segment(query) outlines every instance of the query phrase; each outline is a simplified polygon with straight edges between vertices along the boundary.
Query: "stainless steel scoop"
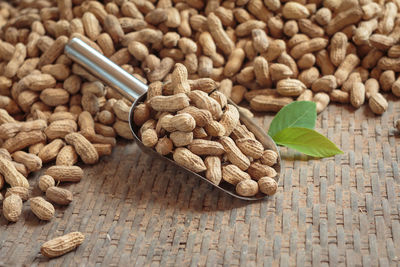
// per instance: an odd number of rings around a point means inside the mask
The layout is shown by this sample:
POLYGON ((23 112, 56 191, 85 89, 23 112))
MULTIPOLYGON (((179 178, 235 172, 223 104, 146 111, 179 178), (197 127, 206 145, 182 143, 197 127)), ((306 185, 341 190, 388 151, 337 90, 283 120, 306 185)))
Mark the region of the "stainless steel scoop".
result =
MULTIPOLYGON (((133 124, 133 112, 136 106, 146 100, 148 86, 140 81, 107 58, 78 38, 74 38, 69 41, 65 48, 65 54, 74 61, 82 66, 96 77, 104 82, 111 87, 115 89, 125 97, 133 102, 130 112, 130 118, 129 123, 133 136, 141 150, 153 157, 167 161, 190 174, 195 176, 209 183, 223 191, 237 198, 245 200, 258 200, 268 197, 260 193, 253 197, 246 197, 240 196, 235 193, 235 186, 222 181, 220 185, 214 184, 204 177, 181 166, 171 159, 163 156, 158 153, 153 149, 144 146, 138 136, 139 127, 133 124)), ((239 110, 240 115, 240 119, 245 126, 250 130, 263 145, 265 149, 271 149, 275 151, 279 154, 279 151, 274 141, 259 127, 248 117, 239 110)), ((276 181, 278 181, 280 174, 280 156, 278 156, 278 161, 275 167, 277 172, 276 181)), ((228 99, 229 103, 237 107, 237 105, 228 99)))

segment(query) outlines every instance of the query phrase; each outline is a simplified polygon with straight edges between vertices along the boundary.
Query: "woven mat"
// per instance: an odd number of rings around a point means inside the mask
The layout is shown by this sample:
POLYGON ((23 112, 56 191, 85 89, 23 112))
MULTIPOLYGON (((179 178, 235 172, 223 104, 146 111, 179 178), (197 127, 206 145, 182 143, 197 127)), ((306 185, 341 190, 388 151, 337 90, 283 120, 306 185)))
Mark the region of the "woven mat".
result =
MULTIPOLYGON (((152 159, 141 152, 135 144, 123 141, 116 147, 112 156, 102 158, 99 165, 84 167, 85 177, 80 183, 64 185, 74 192, 74 200, 69 207, 56 207, 56 217, 50 222, 39 221, 29 210, 29 204, 25 203, 21 219, 16 223, 9 223, 0 215, 0 266, 38 265, 63 266, 214 266, 218 265, 243 266, 297 265, 302 266, 341 265, 392 266, 400 263, 400 175, 400 138, 393 127, 394 118, 400 118, 400 102, 390 101, 389 110, 381 117, 376 117, 365 107, 355 111, 350 107, 331 105, 318 117, 317 130, 326 135, 346 152, 329 159, 315 160, 295 152, 282 149, 283 164, 278 193, 267 201, 251 202, 237 200, 194 178, 186 176, 177 169, 161 161, 152 159), (71 231, 82 231, 86 236, 86 240, 77 250, 57 259, 49 260, 40 255, 40 246, 45 241, 71 231)), ((33 195, 41 195, 36 186, 38 174, 29 180, 34 187, 33 195)), ((257 117, 262 125, 268 125, 273 116, 257 117)))

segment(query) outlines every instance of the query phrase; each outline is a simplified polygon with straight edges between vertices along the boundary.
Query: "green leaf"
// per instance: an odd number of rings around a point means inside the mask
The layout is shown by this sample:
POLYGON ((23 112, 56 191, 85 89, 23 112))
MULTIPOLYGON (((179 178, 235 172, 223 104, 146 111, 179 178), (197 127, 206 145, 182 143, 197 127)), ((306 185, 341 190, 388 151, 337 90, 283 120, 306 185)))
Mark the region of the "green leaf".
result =
POLYGON ((300 127, 293 127, 284 129, 274 136, 273 138, 276 143, 280 145, 286 146, 297 150, 307 155, 315 157, 330 157, 339 154, 344 153, 336 145, 327 138, 314 130, 306 128, 300 127))
POLYGON ((271 122, 268 133, 272 138, 284 129, 291 127, 302 127, 312 129, 314 129, 317 115, 316 108, 316 103, 309 101, 296 101, 287 105, 280 110, 271 122))

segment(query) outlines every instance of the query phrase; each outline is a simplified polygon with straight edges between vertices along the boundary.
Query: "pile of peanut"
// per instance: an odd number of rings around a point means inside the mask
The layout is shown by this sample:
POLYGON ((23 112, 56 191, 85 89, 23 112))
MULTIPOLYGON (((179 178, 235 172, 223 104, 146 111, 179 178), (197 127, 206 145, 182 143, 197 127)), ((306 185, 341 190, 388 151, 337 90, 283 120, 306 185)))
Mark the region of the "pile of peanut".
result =
MULTIPOLYGON (((102 155, 111 155, 112 149, 116 144, 117 136, 133 140, 128 121, 130 107, 132 103, 96 79, 69 59, 64 53, 64 48, 70 38, 77 34, 84 40, 90 40, 83 31, 84 24, 88 33, 92 32, 87 27, 90 23, 84 23, 73 14, 70 1, 20 1, 15 7, 6 2, 0 2, 0 145, 0 201, 4 218, 13 223, 20 219, 23 208, 23 202, 28 201, 31 211, 41 220, 50 221, 55 215, 55 205, 67 205, 73 201, 73 192, 61 187, 68 182, 78 182, 85 176, 82 168, 76 165, 80 160, 85 164, 96 164, 102 155), (40 171, 45 163, 51 164, 39 178, 36 184, 28 179, 31 173, 40 171), (73 30, 72 23, 78 19, 81 26, 81 36, 73 30), (41 189, 45 197, 31 194, 33 185, 41 189), (59 31, 60 24, 66 31, 59 31)), ((68 241, 63 247, 72 247, 84 239, 79 237, 77 242, 68 241)), ((83 9, 84 2, 78 5, 83 9)), ((93 5, 87 1, 86 6, 93 5)), ((101 3, 93 2, 95 6, 101 3)))
POLYGON ((177 62, 171 75, 171 84, 164 84, 159 81, 150 83, 145 103, 138 105, 134 112, 134 123, 140 127, 138 134, 145 146, 153 148, 163 156, 172 156, 173 160, 183 167, 205 176, 209 181, 216 185, 220 184, 222 180, 235 186, 236 193, 242 196, 251 197, 261 192, 268 195, 274 194, 277 189, 277 183, 273 178, 278 175, 273 166, 277 163, 278 155, 275 151, 265 148, 246 127, 240 121, 240 114, 236 107, 228 103, 227 97, 217 89, 217 83, 208 77, 189 81, 187 67, 177 62), (162 93, 168 91, 167 95, 162 93))

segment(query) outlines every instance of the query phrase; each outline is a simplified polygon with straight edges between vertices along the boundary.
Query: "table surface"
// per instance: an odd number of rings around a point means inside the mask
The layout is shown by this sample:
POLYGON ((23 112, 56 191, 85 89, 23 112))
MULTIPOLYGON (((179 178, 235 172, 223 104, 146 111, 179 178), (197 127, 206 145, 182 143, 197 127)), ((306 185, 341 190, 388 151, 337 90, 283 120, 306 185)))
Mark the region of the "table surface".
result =
MULTIPOLYGON (((249 202, 235 199, 204 182, 183 173, 171 165, 145 155, 132 142, 120 141, 111 156, 103 157, 98 165, 84 167, 85 176, 81 183, 60 185, 74 192, 74 201, 67 207, 56 206, 56 217, 50 222, 39 221, 29 209, 29 203, 25 203, 22 216, 17 223, 9 223, 0 215, 0 266, 48 266, 214 266, 218 265, 243 266, 297 265, 302 266, 336 264, 383 266, 392 266, 400 263, 400 175, 400 136, 393 126, 394 118, 400 118, 400 102, 392 97, 387 112, 382 116, 374 116, 367 107, 356 110, 347 106, 331 105, 318 116, 317 130, 327 136, 346 153, 325 159, 313 159, 284 148, 281 151, 283 161, 278 193, 265 201, 249 202), (82 231, 87 238, 77 250, 58 258, 49 260, 40 254, 40 246, 45 241, 72 231, 82 231)), ((34 197, 41 194, 37 187, 39 172, 30 177, 34 197)), ((266 128, 273 116, 262 114, 256 120, 266 128)))

